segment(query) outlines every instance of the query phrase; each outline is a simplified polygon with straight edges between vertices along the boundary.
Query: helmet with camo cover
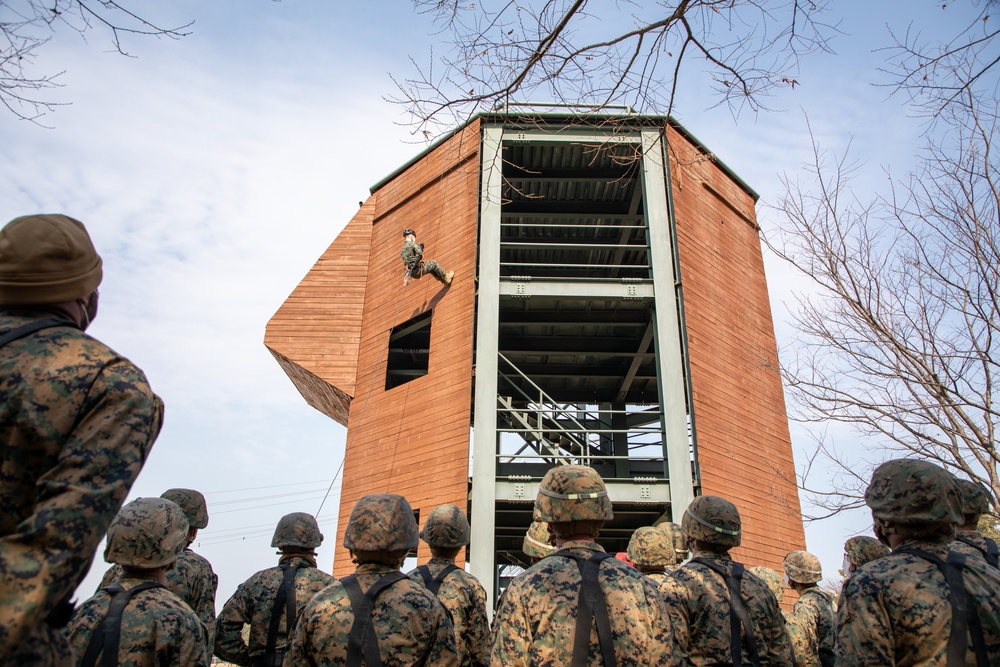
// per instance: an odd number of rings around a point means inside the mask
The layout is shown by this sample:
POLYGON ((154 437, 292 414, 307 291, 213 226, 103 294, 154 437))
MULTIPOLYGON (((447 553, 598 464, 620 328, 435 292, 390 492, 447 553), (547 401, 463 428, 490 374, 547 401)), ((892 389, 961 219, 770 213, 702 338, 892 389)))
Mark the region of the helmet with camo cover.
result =
POLYGON ((962 511, 965 516, 973 516, 977 517, 990 512, 990 495, 981 483, 974 481, 959 478, 957 481, 961 490, 962 496, 962 511))
POLYGON ((670 522, 664 522, 656 525, 656 527, 667 536, 670 540, 676 555, 676 561, 681 562, 688 556, 688 550, 686 540, 684 534, 680 525, 670 522))
POLYGON ((779 603, 783 601, 785 587, 781 574, 770 568, 762 566, 753 566, 746 569, 763 581, 772 592, 779 603))
POLYGON ((868 536, 857 536, 849 539, 845 542, 844 549, 846 555, 851 565, 859 568, 865 564, 883 557, 890 553, 890 549, 875 538, 868 536))
POLYGON ((404 497, 388 493, 367 495, 359 499, 352 510, 342 544, 347 550, 374 552, 409 550, 418 546, 419 542, 418 527, 411 507, 404 497))
POLYGON ((316 549, 322 544, 324 537, 319 528, 317 521, 313 515, 301 511, 284 515, 278 522, 270 545, 275 548, 294 547, 306 549, 316 549))
POLYGON ((682 520, 682 530, 687 537, 704 542, 727 547, 735 547, 741 544, 741 521, 739 513, 734 504, 723 498, 716 496, 700 496, 693 501, 685 511, 682 520))
POLYGON ((567 465, 550 469, 541 481, 535 504, 535 513, 539 519, 548 522, 605 521, 613 518, 612 504, 605 485, 599 474, 592 468, 580 465, 567 465))
POLYGON ((109 527, 104 557, 107 562, 140 569, 151 569, 168 565, 176 560, 186 547, 189 524, 181 508, 171 501, 160 498, 139 498, 123 506, 109 527))
POLYGON ((540 559, 552 554, 557 550, 550 542, 550 533, 546 522, 538 521, 533 521, 528 530, 524 538, 522 546, 522 551, 530 557, 540 559))
POLYGON ((787 553, 784 562, 784 569, 790 581, 805 584, 818 583, 822 578, 822 567, 818 558, 814 555, 806 551, 798 550, 787 553))
POLYGON ((958 525, 964 521, 961 490, 954 475, 939 466, 927 461, 912 459, 895 459, 882 464, 873 472, 872 479, 865 493, 865 502, 877 519, 905 524, 951 523, 958 525))
POLYGON ((634 531, 627 548, 628 559, 634 564, 649 567, 665 567, 676 563, 676 555, 670 538, 657 528, 649 526, 643 526, 634 531))
POLYGON ((171 501, 178 505, 183 510, 191 528, 200 529, 207 527, 209 520, 205 498, 202 493, 192 489, 174 488, 164 492, 160 497, 171 501))
POLYGON ((460 508, 454 505, 446 504, 435 507, 428 516, 420 536, 429 546, 444 549, 462 548, 470 542, 470 525, 464 513, 460 508))

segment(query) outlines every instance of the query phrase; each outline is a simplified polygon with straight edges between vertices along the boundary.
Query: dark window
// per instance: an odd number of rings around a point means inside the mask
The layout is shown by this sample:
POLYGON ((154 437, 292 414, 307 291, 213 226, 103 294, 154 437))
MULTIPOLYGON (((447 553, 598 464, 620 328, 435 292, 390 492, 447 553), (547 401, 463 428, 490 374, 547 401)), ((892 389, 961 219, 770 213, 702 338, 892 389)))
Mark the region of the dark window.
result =
POLYGON ((417 378, 428 374, 429 362, 429 351, 431 328, 431 311, 419 316, 393 328, 390 334, 386 376, 386 391, 417 378))

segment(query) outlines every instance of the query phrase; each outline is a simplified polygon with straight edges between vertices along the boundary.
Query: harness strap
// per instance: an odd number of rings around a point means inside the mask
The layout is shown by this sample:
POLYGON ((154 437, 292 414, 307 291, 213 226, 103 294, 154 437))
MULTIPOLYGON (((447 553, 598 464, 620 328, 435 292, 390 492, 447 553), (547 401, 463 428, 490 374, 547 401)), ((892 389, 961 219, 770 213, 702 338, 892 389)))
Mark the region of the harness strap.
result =
POLYGON ((355 575, 351 575, 341 580, 349 596, 354 617, 348 641, 346 667, 361 667, 361 658, 363 653, 366 667, 382 667, 377 638, 371 628, 373 607, 379 593, 386 588, 407 577, 400 572, 392 572, 383 576, 366 592, 362 592, 355 575))
POLYGON ((264 659, 266 664, 276 663, 280 665, 280 661, 275 660, 277 654, 276 647, 280 621, 283 614, 286 619, 286 640, 289 645, 291 641, 297 616, 294 580, 299 566, 291 566, 287 563, 282 563, 280 567, 283 573, 282 581, 274 598, 265 647, 264 659))
POLYGON ((988 564, 995 568, 1000 567, 1000 551, 996 542, 988 537, 982 536, 987 546, 985 551, 974 541, 965 535, 960 533, 956 536, 956 540, 977 549, 984 557, 988 564))
POLYGON ((454 571, 460 568, 453 564, 448 564, 437 577, 433 577, 431 573, 430 568, 426 565, 419 566, 417 570, 420 574, 428 590, 437 596, 444 579, 454 571))
POLYGON ((159 582, 145 581, 126 591, 118 582, 100 589, 112 595, 105 617, 100 625, 94 631, 79 667, 95 667, 98 655, 102 656, 101 667, 116 667, 119 663, 119 652, 122 618, 124 609, 133 596, 137 593, 146 590, 164 587, 159 582))
POLYGON ((920 549, 899 549, 896 553, 907 553, 931 562, 935 564, 944 577, 947 586, 952 614, 951 627, 947 655, 947 667, 960 667, 966 664, 967 643, 970 632, 977 666, 988 667, 988 658, 978 608, 970 599, 965 588, 963 572, 967 559, 964 554, 949 550, 947 561, 920 549))
POLYGON ((22 338, 42 329, 66 326, 79 330, 79 326, 73 321, 62 318, 51 318, 47 319, 33 321, 11 330, 0 336, 0 348, 15 340, 22 338))
POLYGON ((756 639, 749 614, 741 595, 742 579, 744 567, 741 563, 733 562, 732 574, 727 573, 724 567, 714 561, 696 556, 691 562, 699 563, 721 575, 724 579, 729 593, 730 611, 731 653, 734 667, 743 667, 743 648, 746 648, 751 667, 759 667, 760 663, 756 639))
POLYGON ((614 556, 604 552, 597 552, 586 558, 567 550, 561 550, 552 555, 566 557, 575 561, 580 571, 582 581, 579 594, 572 663, 570 667, 587 667, 590 644, 590 630, 592 621, 596 622, 600 650, 604 667, 617 667, 617 663, 606 599, 600 587, 598 577, 601 561, 614 556))

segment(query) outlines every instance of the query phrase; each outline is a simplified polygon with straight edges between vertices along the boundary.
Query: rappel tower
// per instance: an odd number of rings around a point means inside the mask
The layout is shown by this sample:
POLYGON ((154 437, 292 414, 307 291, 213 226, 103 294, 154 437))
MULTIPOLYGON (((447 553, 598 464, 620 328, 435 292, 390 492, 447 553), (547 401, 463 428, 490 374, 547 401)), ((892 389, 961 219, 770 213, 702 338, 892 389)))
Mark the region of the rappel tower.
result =
MULTIPOLYGON (((467 554, 471 570, 494 596, 525 558, 519 551, 540 479, 551 466, 579 462, 596 468, 607 483, 615 516, 598 538, 607 551, 623 551, 634 528, 680 517, 697 494, 721 494, 736 503, 744 519, 744 538, 737 557, 777 568, 786 552, 805 545, 755 210, 756 194, 678 123, 665 116, 486 113, 458 128, 371 188, 371 195, 269 322, 264 342, 309 403, 348 428, 334 573, 341 577, 354 569, 339 545, 354 501, 369 492, 405 494, 421 521, 439 503, 468 507, 473 539, 467 554), (432 256, 456 273, 448 288, 429 276, 402 285, 401 230, 414 228, 432 256)), ((430 556, 421 543, 420 562, 430 556)))

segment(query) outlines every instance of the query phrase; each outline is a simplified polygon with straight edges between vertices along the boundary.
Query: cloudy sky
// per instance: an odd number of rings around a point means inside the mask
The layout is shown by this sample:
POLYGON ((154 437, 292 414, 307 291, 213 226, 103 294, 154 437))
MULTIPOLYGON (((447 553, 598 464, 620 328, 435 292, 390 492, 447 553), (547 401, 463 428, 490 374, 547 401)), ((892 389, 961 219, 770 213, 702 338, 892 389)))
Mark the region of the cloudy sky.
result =
MULTIPOLYGON (((85 221, 106 264, 100 315, 89 331, 141 366, 167 406, 165 427, 131 496, 157 495, 170 486, 197 488, 207 495, 212 520, 194 548, 212 561, 220 577, 218 608, 242 580, 276 560, 268 545, 275 521, 285 512, 318 510, 342 457, 346 429, 307 406, 261 343, 266 322, 368 195, 368 188, 418 153, 425 146, 409 133, 401 109, 383 100, 395 90, 389 75, 412 74, 409 56, 424 62, 437 36, 427 17, 414 14, 408 2, 343 2, 242 0, 151 2, 148 16, 165 26, 195 22, 181 40, 125 38, 131 59, 115 53, 106 34, 57 31, 34 63, 39 71, 62 71, 61 88, 44 93, 50 101, 67 102, 34 124, 0 111, 0 223, 28 212, 64 212, 85 221)), ((704 94, 705 82, 692 75, 682 93, 675 116, 763 197, 757 213, 767 227, 767 204, 779 195, 779 173, 795 174, 810 157, 804 116, 825 148, 842 151, 852 139, 854 156, 866 161, 859 188, 880 177, 883 163, 902 173, 909 165, 921 126, 885 88, 876 87, 888 25, 936 30, 943 24, 959 22, 964 6, 942 11, 940 2, 901 0, 879 3, 839 0, 835 3, 840 32, 832 44, 836 54, 818 54, 806 60, 795 87, 772 99, 773 112, 735 117, 704 94)), ((870 528, 867 516, 857 516, 807 527, 808 545, 835 574, 844 538, 870 528)), ((779 342, 788 336, 787 306, 795 278, 772 261, 767 265, 779 342)), ((335 484, 319 518, 327 539, 319 561, 327 569, 332 559, 338 488, 335 484)), ((100 562, 80 590, 89 595, 105 566, 100 562)))

